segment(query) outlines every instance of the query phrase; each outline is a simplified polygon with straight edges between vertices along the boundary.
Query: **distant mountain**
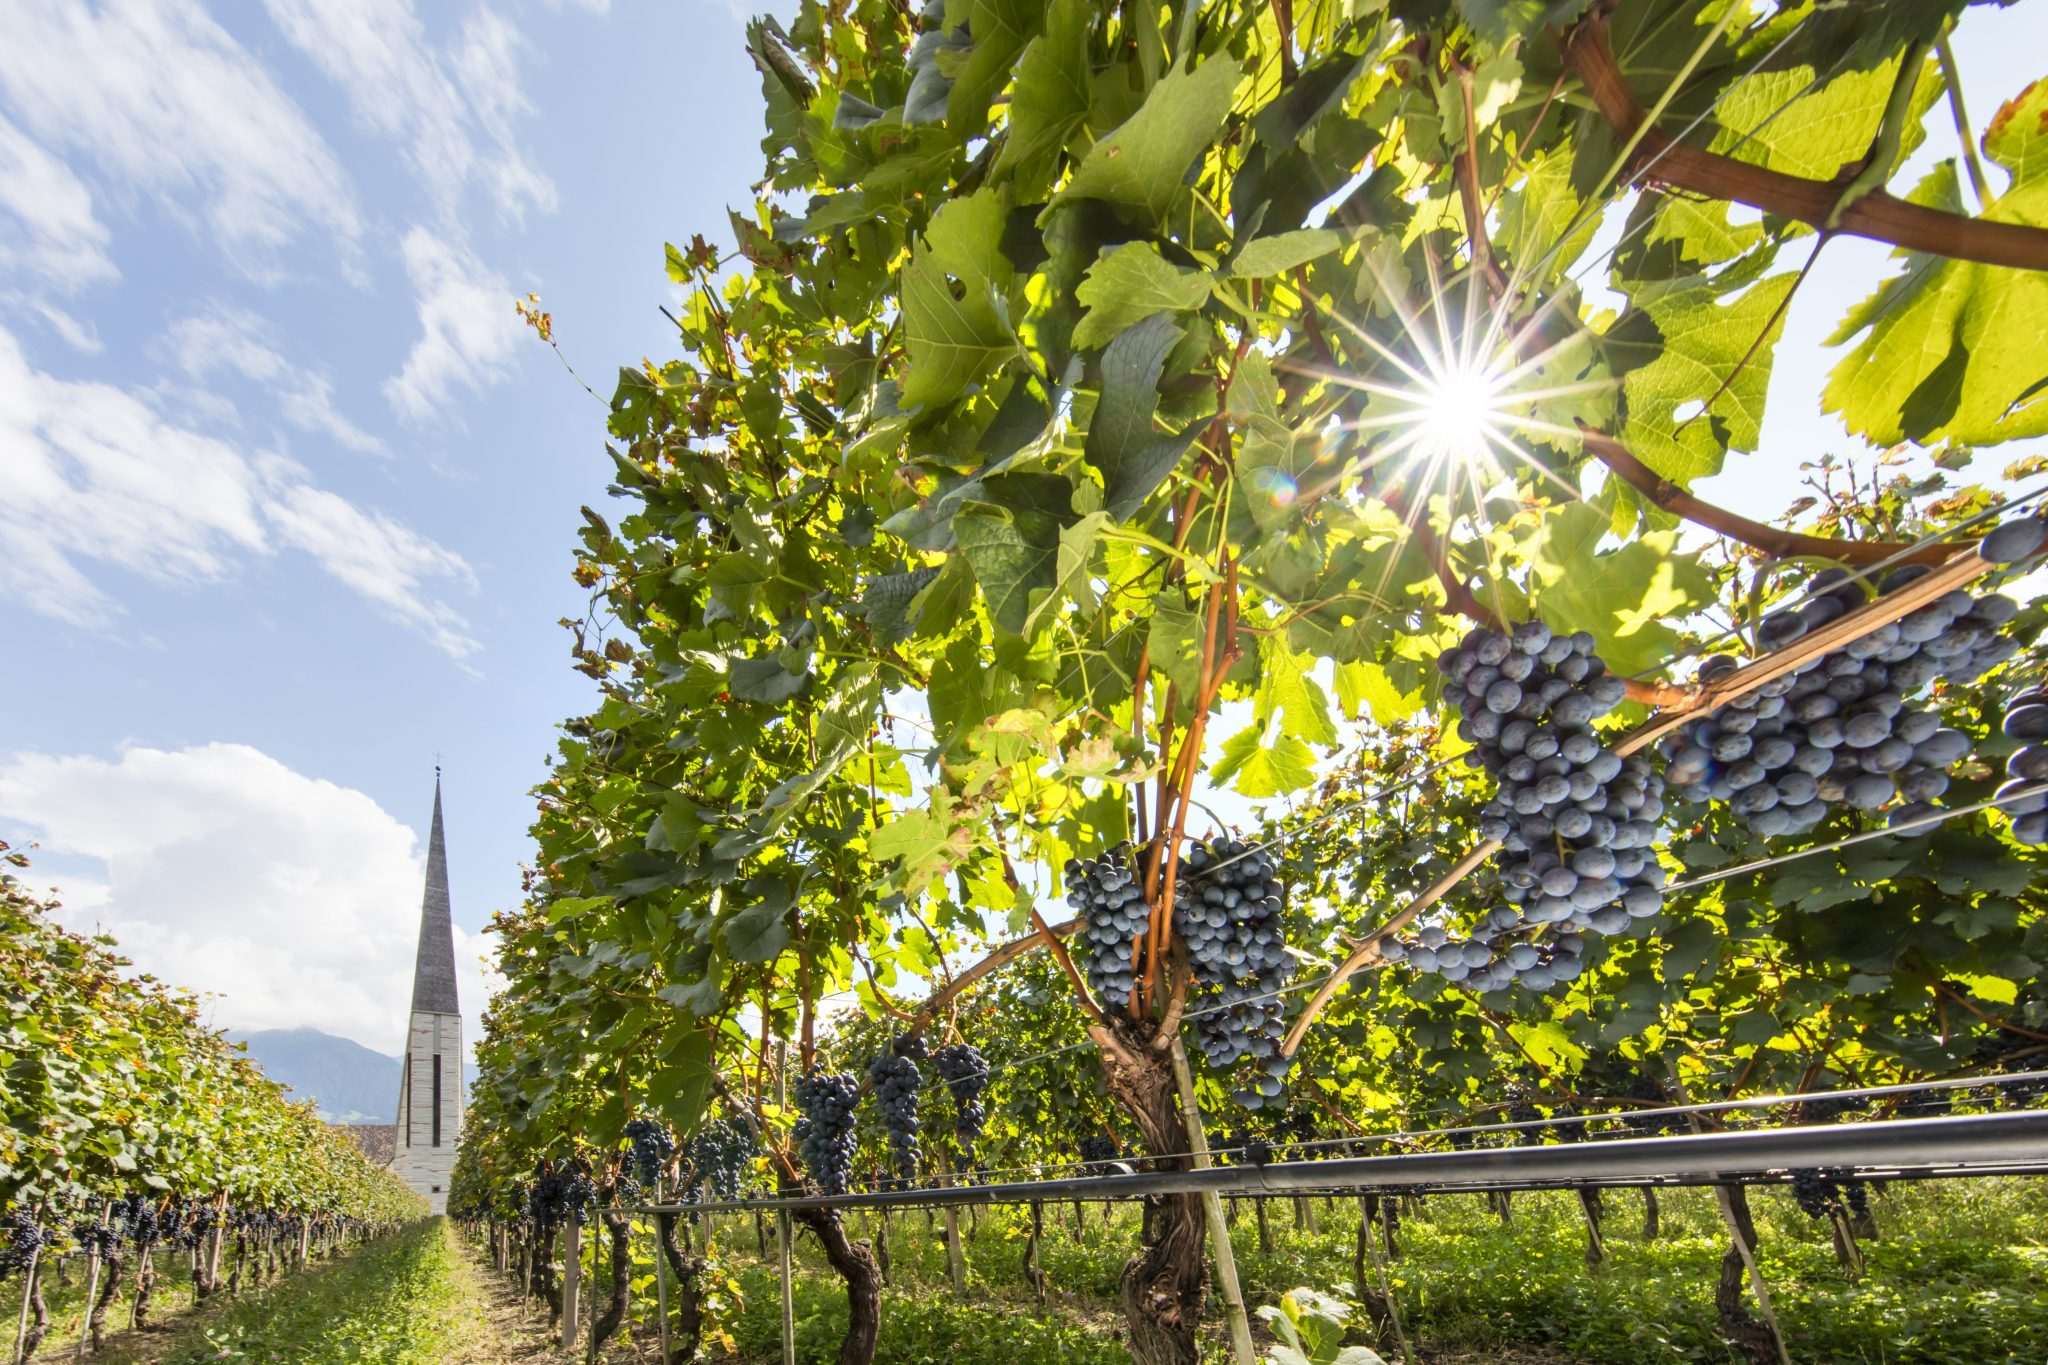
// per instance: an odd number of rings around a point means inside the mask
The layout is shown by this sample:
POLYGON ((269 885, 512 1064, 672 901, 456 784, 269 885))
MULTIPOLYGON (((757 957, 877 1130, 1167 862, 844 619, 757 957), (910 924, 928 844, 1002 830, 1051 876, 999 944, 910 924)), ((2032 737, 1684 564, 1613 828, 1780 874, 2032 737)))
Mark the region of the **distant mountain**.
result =
MULTIPOLYGON (((250 1055, 269 1077, 291 1088, 296 1098, 314 1098, 321 1118, 330 1123, 394 1123, 401 1060, 311 1027, 246 1032, 230 1035, 247 1044, 250 1055)), ((475 1081, 475 1066, 465 1066, 465 1089, 475 1081)))

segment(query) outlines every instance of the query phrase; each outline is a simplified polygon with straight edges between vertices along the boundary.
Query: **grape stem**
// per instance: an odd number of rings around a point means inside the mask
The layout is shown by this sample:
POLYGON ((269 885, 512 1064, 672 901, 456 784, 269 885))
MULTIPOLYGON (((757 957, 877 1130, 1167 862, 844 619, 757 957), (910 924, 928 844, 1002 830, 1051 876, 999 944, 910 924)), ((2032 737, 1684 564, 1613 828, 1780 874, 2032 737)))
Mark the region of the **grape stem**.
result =
POLYGON ((1998 222, 1912 204, 1877 188, 1843 205, 1840 184, 1790 175, 1676 142, 1653 126, 1617 64, 1607 42, 1605 13, 1598 9, 1564 35, 1562 46, 1566 64, 1579 75, 1587 94, 1618 135, 1633 144, 1634 173, 1641 177, 1709 198, 1733 201, 1820 227, 1840 208, 1837 231, 1936 256, 2032 270, 2048 269, 2048 231, 2018 223, 1998 222))

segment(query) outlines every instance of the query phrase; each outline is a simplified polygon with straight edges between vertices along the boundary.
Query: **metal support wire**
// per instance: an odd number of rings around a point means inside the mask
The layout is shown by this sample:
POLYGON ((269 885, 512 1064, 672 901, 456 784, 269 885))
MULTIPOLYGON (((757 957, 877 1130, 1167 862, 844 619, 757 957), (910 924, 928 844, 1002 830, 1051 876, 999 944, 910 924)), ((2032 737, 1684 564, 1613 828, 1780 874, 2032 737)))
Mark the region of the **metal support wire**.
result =
POLYGON ((2048 1165, 2048 1110, 2013 1113, 1677 1135, 1549 1146, 1425 1153, 1095 1176, 1000 1184, 916 1188, 865 1193, 621 1208, 614 1212, 644 1213, 1015 1204, 1054 1199, 1126 1200, 1165 1193, 1278 1194, 1327 1189, 1488 1189, 1511 1183, 1530 1188, 1629 1178, 1659 1178, 1685 1184, 1797 1167, 1870 1168, 1895 1171, 1918 1166, 1944 1168, 1959 1176, 1978 1166, 2005 1168, 2048 1165))

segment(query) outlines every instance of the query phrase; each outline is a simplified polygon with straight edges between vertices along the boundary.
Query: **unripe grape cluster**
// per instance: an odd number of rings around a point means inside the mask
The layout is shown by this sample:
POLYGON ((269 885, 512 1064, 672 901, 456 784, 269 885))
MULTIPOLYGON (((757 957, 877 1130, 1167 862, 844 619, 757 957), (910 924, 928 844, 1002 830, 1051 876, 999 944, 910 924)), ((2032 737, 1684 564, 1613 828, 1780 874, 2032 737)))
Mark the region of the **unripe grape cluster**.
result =
MULTIPOLYGON (((1968 737, 1943 725, 1938 713, 1908 700, 1939 677, 1968 682, 2012 655, 2020 646, 2000 629, 2019 610, 2012 598, 1957 589, 1745 695, 1710 716, 1690 722, 1664 741, 1668 778, 1688 802, 1726 801, 1754 833, 1765 837, 1807 833, 1837 807, 1868 812, 1891 806, 1894 825, 1930 814, 1950 783, 1946 771, 1970 751, 1968 737)), ((1844 569, 1819 574, 1804 605, 1770 614, 1759 625, 1758 642, 1768 650, 1781 649, 1866 603, 1866 589, 1844 569)), ((1885 576, 1879 591, 1887 594, 1926 574, 1924 566, 1908 565, 1885 576)), ((1700 681, 1709 682, 1741 667, 1732 656, 1715 656, 1700 669, 1700 681)))
POLYGON ((1538 620, 1501 631, 1479 626, 1439 659, 1448 701, 1462 712, 1456 732, 1474 747, 1467 761, 1495 778, 1498 790, 1481 811, 1479 832, 1503 847, 1496 865, 1502 900, 1467 937, 1456 937, 1439 924, 1382 945, 1383 955, 1480 992, 1520 983, 1539 990, 1579 976, 1583 932, 1616 933, 1661 911, 1666 874, 1655 856, 1663 813, 1663 779, 1640 753, 1623 759, 1603 742, 1594 726, 1626 697, 1626 682, 1606 669, 1589 634, 1560 635, 1538 620), (1551 927, 1543 941, 1503 941, 1537 924, 1551 927))
POLYGON ((743 1123, 730 1119, 720 1119, 709 1123, 692 1139, 691 1154, 697 1183, 709 1185, 713 1192, 725 1199, 737 1199, 746 1182, 759 1148, 753 1130, 743 1123))
POLYGON ((913 1178, 921 1171, 918 1106, 923 1081, 915 1062, 927 1056, 927 1046, 917 1034, 898 1035, 888 1051, 874 1059, 869 1066, 869 1079, 875 1090, 883 1126, 894 1165, 902 1177, 913 1178))
POLYGON ((675 1139, 665 1124, 651 1116, 639 1116, 628 1121, 622 1132, 631 1145, 629 1161, 639 1185, 651 1189, 677 1149, 675 1139))
POLYGON ((964 1042, 940 1048, 932 1053, 931 1060, 952 1098, 954 1109, 954 1130, 963 1152, 970 1154, 985 1125, 986 1110, 981 1098, 988 1084, 989 1072, 987 1062, 977 1048, 964 1042))
POLYGON ((1143 887, 1128 844, 1121 844, 1092 859, 1070 859, 1063 870, 1069 905, 1082 920, 1079 937, 1083 967, 1091 993, 1106 1004, 1123 1004, 1134 990, 1139 964, 1135 949, 1149 918, 1143 887))
POLYGON ((1196 1041, 1210 1067, 1223 1070, 1252 1057, 1257 1075, 1232 1093, 1233 1101, 1256 1110, 1281 1097, 1291 1062, 1279 1052, 1287 1024, 1277 994, 1293 975, 1293 960, 1286 948, 1282 920, 1284 903, 1276 864, 1267 849, 1227 838, 1192 844, 1181 861, 1175 893, 1175 926, 1189 950, 1196 989, 1189 1000, 1196 1041))
POLYGON ((859 1084, 852 1073, 826 1073, 814 1067, 796 1083, 796 1099, 801 1115, 795 1130, 802 1163, 812 1183, 825 1195, 846 1194, 855 1151, 854 1114, 859 1084))

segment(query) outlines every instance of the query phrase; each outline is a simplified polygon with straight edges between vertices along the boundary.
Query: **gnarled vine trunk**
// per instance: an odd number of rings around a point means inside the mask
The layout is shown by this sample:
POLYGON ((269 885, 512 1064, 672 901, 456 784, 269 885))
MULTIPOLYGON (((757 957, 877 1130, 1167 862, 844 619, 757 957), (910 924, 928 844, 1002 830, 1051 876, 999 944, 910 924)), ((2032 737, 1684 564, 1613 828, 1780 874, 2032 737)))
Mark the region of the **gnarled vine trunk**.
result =
MULTIPOLYGON (((1140 1251, 1123 1267, 1120 1298, 1130 1336, 1129 1348, 1136 1365, 1194 1365, 1198 1361, 1197 1332, 1207 1288, 1205 1262, 1206 1225, 1198 1194, 1149 1195, 1143 1200, 1140 1251)), ((1114 1042, 1101 1049, 1108 1093, 1136 1122, 1153 1170, 1191 1169, 1188 1138, 1168 1057, 1123 1034, 1120 1025, 1114 1042)))
POLYGON ((88 1323, 93 1349, 97 1351, 105 1348, 105 1321, 108 1310, 120 1297, 122 1277, 125 1271, 125 1260, 118 1248, 104 1259, 104 1280, 97 1298, 90 1311, 88 1323))
POLYGON ((703 1325, 701 1282, 706 1263, 701 1257, 685 1252, 678 1235, 678 1220, 674 1213, 656 1214, 659 1247, 675 1278, 669 1356, 664 1365, 691 1365, 700 1357, 703 1325))
POLYGON ((881 1271, 868 1242, 850 1240, 837 1210, 806 1209, 796 1211, 793 1217, 811 1230, 819 1239, 829 1263, 845 1284, 848 1303, 848 1322, 839 1357, 840 1365, 868 1365, 873 1360, 879 1335, 881 1271))
POLYGON ((628 1298, 631 1260, 629 1237, 630 1215, 605 1214, 604 1222, 609 1241, 610 1296, 604 1311, 594 1324, 595 1350, 601 1351, 604 1345, 618 1330, 624 1320, 628 1298))
POLYGON ((1744 1247, 1731 1244, 1724 1254, 1716 1294, 1717 1316, 1722 1333, 1750 1365, 1775 1365, 1778 1354, 1769 1327, 1749 1312, 1743 1294, 1746 1270, 1743 1248, 1754 1258, 1757 1245, 1757 1234, 1745 1192, 1739 1185, 1727 1189, 1729 1221, 1744 1247))
POLYGON ((33 1356, 47 1335, 50 1324, 50 1315, 44 1294, 45 1267, 51 1263, 40 1259, 29 1267, 28 1301, 31 1314, 22 1343, 21 1360, 25 1362, 33 1356))

